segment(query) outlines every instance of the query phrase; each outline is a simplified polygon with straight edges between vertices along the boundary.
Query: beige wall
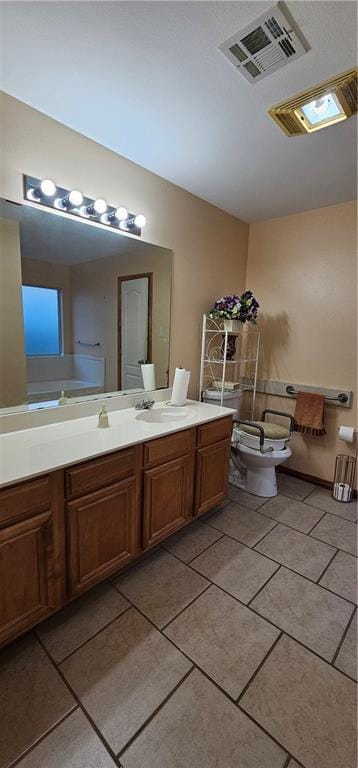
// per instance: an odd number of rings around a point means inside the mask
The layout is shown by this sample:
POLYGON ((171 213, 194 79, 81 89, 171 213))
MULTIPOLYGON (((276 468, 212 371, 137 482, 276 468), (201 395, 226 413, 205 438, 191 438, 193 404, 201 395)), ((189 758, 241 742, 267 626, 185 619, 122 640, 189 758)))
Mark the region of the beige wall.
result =
POLYGON ((19 226, 17 222, 4 219, 0 219, 0 407, 13 405, 27 401, 26 383, 26 371, 24 347, 21 281, 21 264, 19 226))
MULTIPOLYGON (((73 324, 74 340, 88 338, 100 342, 101 346, 97 352, 97 356, 104 356, 106 361, 106 391, 115 391, 118 387, 118 277, 149 272, 153 273, 152 340, 152 360, 156 366, 156 382, 158 387, 167 386, 166 372, 168 367, 169 344, 160 337, 160 326, 164 327, 169 335, 171 275, 171 253, 166 249, 155 247, 148 247, 106 258, 75 265, 71 268, 73 304, 73 324)), ((74 343, 73 351, 80 353, 84 351, 74 343)), ((96 354, 96 350, 89 350, 90 354, 96 354)))
POLYGON ((36 259, 22 258, 22 280, 23 284, 35 285, 43 287, 55 288, 62 291, 62 306, 64 353, 72 353, 72 309, 71 286, 71 270, 70 266, 36 259))
MULTIPOLYGON (((260 377, 314 386, 356 390, 356 202, 350 202, 250 225, 247 286, 255 292, 262 306, 263 314, 261 323, 263 357, 261 363, 260 377)), ((326 407, 327 436, 322 439, 295 434, 292 445, 293 455, 288 465, 296 470, 328 480, 332 479, 336 452, 352 453, 346 444, 338 440, 337 429, 338 424, 353 425, 357 423, 356 399, 352 409, 347 409, 330 405, 326 407)), ((295 404, 292 399, 271 396, 266 402, 277 409, 293 411, 295 404)))
POLYGON ((182 365, 192 370, 191 395, 197 395, 200 346, 200 322, 202 313, 207 310, 218 295, 229 292, 240 292, 244 289, 247 257, 248 225, 124 158, 7 95, 2 94, 0 101, 3 155, 0 183, 0 195, 12 201, 22 201, 22 172, 41 178, 50 177, 66 188, 78 187, 90 197, 103 196, 113 205, 125 204, 131 211, 144 213, 149 221, 144 233, 147 240, 173 250, 173 286, 171 316, 171 339, 170 360, 172 373, 176 365, 182 365))

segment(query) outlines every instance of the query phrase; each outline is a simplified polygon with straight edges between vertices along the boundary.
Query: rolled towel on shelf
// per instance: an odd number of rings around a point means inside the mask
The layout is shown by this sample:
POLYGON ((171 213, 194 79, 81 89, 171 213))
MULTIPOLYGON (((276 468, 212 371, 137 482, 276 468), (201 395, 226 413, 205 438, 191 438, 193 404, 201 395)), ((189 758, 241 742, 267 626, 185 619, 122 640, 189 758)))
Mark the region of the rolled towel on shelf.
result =
POLYGON ((325 396, 320 394, 307 392, 298 392, 294 417, 295 421, 294 430, 309 435, 318 436, 322 436, 326 435, 326 430, 324 424, 324 414, 325 396))

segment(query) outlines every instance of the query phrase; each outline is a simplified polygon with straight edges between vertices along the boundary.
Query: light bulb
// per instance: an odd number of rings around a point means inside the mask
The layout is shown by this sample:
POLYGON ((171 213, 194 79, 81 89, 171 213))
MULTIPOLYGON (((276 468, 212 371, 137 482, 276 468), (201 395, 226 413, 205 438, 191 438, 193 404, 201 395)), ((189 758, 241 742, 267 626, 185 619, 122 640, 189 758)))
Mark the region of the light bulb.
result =
POLYGON ((324 114, 327 110, 329 105, 329 98, 328 96, 324 96, 314 101, 312 105, 312 108, 315 113, 315 114, 320 115, 324 114))
POLYGON ((139 214, 135 216, 134 221, 135 226, 139 228, 143 228, 144 227, 146 223, 146 219, 144 215, 140 214, 139 214))
POLYGON ((117 208, 115 212, 115 218, 118 220, 122 220, 126 219, 128 215, 128 211, 127 210, 124 206, 121 206, 117 208))
POLYGON ((56 191, 56 186, 54 182, 50 179, 45 179, 41 181, 40 188, 43 196, 49 197, 53 197, 55 195, 56 191))
POLYGON ((103 214, 106 212, 107 208, 107 204, 104 199, 98 198, 100 199, 96 199, 93 205, 93 208, 95 212, 99 214, 103 214))
POLYGON ((80 206, 83 200, 83 196, 81 192, 77 190, 72 190, 71 192, 62 198, 57 198, 54 202, 54 207, 61 210, 68 210, 72 208, 76 208, 80 206))
POLYGON ((77 207, 81 205, 83 200, 83 196, 81 192, 77 190, 72 190, 69 195, 68 198, 69 202, 73 207, 77 207))
POLYGON ((48 179, 43 179, 39 186, 34 188, 30 188, 27 192, 27 198, 34 202, 40 202, 43 197, 53 197, 56 192, 56 186, 52 180, 48 179))

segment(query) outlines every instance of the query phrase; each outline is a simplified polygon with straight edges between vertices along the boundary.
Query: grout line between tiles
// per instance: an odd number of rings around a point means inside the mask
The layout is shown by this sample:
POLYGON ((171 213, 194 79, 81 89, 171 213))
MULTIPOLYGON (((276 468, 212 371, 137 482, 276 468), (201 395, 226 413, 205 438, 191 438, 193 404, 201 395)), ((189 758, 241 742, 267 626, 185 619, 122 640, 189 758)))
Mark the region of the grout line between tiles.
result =
POLYGON ((239 695, 236 700, 236 704, 239 704, 240 700, 245 694, 247 690, 250 686, 258 673, 266 661, 269 657, 272 651, 284 634, 281 629, 280 633, 271 646, 250 678, 239 695))
POLYGON ((38 641, 42 648, 64 683, 84 715, 89 722, 95 732, 105 748, 117 765, 117 756, 108 743, 92 718, 85 708, 77 694, 67 680, 59 666, 56 665, 40 638, 36 635, 38 641))
POLYGON ((251 607, 251 604, 261 592, 268 584, 271 580, 278 572, 284 566, 280 565, 279 565, 277 569, 272 573, 260 588, 246 604, 247 607, 251 607))
MULTIPOLYGON (((175 555, 179 561, 183 563, 184 565, 188 565, 194 560, 213 546, 221 539, 225 536, 225 534, 221 532, 221 533, 216 540, 207 545, 204 549, 189 560, 187 561, 182 559, 177 555, 175 555)), ((165 551, 170 554, 174 554, 173 553, 170 549, 165 548, 164 546, 160 545, 164 551, 165 551)), ((213 526, 209 526, 211 527, 214 531, 213 526)), ((220 533, 219 531, 216 532, 220 533)))
POLYGON ((174 621, 188 608, 201 596, 206 592, 213 586, 212 582, 209 582, 207 586, 199 593, 186 605, 173 617, 160 628, 160 631, 163 631, 174 621))
POLYGON ((316 583, 318 584, 316 585, 323 586, 320 584, 321 580, 337 555, 339 550, 337 548, 335 553, 334 553, 322 572, 319 578, 316 583))
MULTIPOLYGON (((123 616, 133 607, 129 604, 122 612, 117 615, 97 631, 86 640, 80 645, 74 649, 64 657, 57 661, 54 658, 53 660, 57 667, 58 666, 69 659, 75 653, 80 650, 98 635, 103 631, 113 624, 116 620, 123 616)), ((52 652, 48 651, 50 657, 52 652)))
POLYGON ((79 709, 77 704, 61 718, 36 740, 31 746, 27 748, 12 762, 6 768, 14 768, 26 757, 41 743, 54 731, 67 719, 75 712, 79 709))
POLYGON ((164 706, 172 696, 181 686, 194 670, 195 666, 193 662, 191 667, 185 674, 177 684, 156 708, 136 732, 128 741, 122 749, 117 753, 117 758, 120 758, 124 753, 131 745, 137 738, 140 734, 149 724, 164 706))
MULTIPOLYGON (((356 610, 353 610, 352 614, 344 631, 341 639, 337 647, 335 654, 334 654, 331 662, 333 667, 335 663, 342 646, 347 634, 350 627, 356 615, 356 610)), ((337 668, 335 667, 338 671, 342 671, 337 668)))

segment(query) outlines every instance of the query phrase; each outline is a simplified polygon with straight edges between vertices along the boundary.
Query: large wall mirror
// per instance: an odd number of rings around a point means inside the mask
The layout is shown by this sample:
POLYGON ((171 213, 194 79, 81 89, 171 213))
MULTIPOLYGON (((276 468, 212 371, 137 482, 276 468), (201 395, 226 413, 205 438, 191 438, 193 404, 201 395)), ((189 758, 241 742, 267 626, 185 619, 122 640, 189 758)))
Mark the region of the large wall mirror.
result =
POLYGON ((99 227, 30 206, 0 201, 1 253, 0 340, 1 346, 0 379, 0 408, 31 404, 42 406, 57 402, 63 390, 67 398, 87 398, 117 391, 127 393, 168 387, 172 254, 169 250, 99 227), (153 364, 153 368, 142 368, 143 364, 153 364))

